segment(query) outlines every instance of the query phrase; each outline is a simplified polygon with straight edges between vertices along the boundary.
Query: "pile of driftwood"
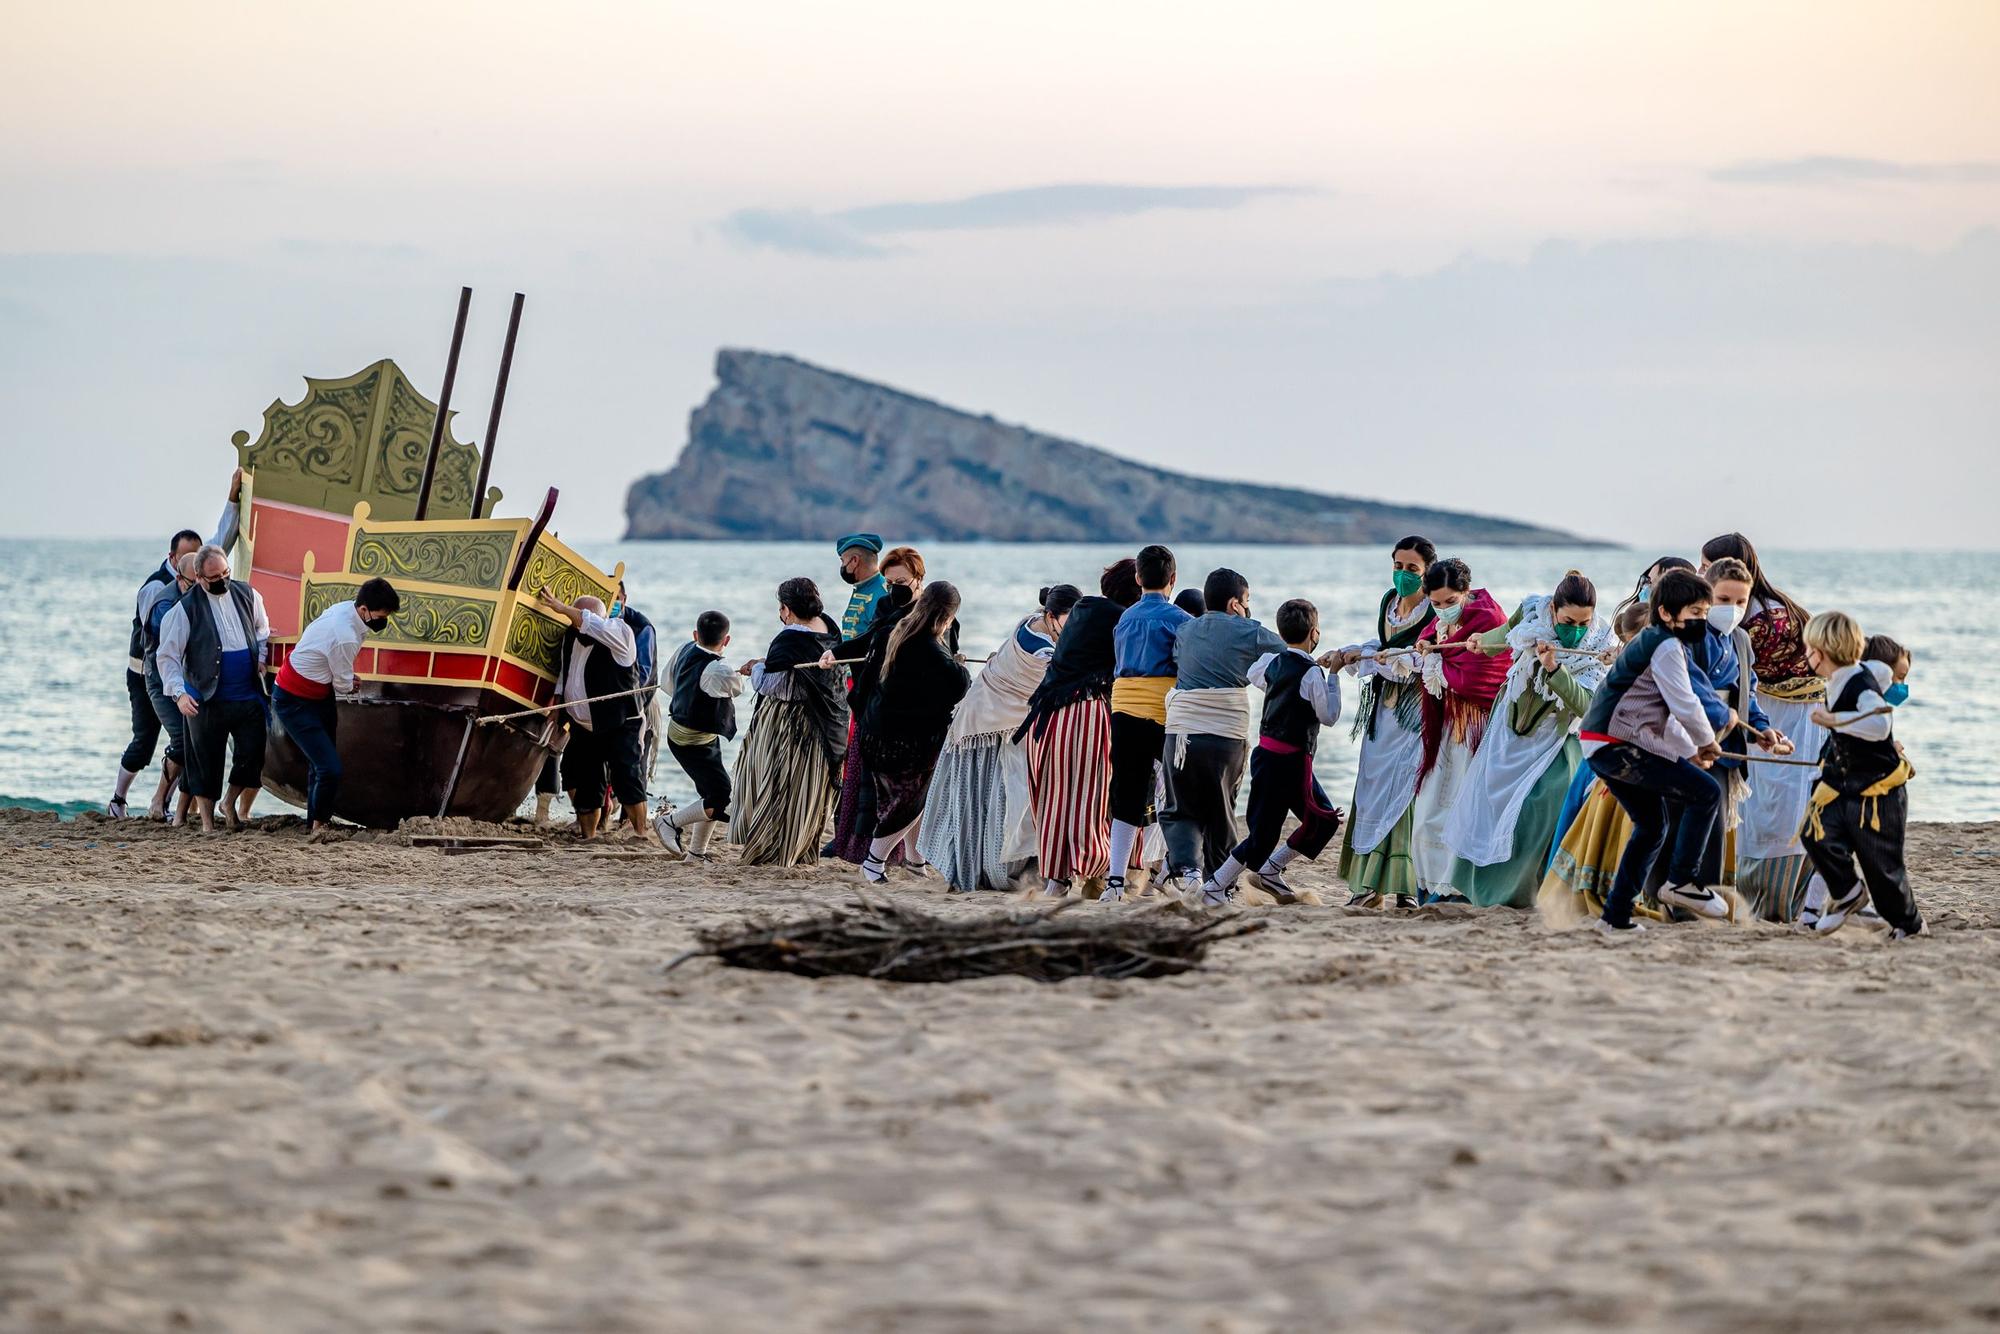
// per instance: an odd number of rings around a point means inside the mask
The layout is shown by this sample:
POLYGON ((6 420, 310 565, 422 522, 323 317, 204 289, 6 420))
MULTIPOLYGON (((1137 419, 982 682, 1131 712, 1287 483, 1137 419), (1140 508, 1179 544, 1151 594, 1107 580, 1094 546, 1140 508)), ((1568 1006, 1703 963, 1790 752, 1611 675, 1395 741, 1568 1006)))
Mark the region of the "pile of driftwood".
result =
POLYGON ((1194 915, 1174 907, 1109 912, 1068 910, 1081 902, 1070 900, 1050 908, 987 913, 933 914, 890 901, 865 898, 790 922, 759 921, 698 932, 699 947, 670 962, 669 969, 695 957, 714 957, 729 966, 788 972, 811 977, 851 975, 897 982, 944 982, 1013 974, 1048 983, 1084 976, 1114 979, 1165 976, 1199 967, 1211 943, 1262 929, 1262 922, 1228 915, 1194 915))

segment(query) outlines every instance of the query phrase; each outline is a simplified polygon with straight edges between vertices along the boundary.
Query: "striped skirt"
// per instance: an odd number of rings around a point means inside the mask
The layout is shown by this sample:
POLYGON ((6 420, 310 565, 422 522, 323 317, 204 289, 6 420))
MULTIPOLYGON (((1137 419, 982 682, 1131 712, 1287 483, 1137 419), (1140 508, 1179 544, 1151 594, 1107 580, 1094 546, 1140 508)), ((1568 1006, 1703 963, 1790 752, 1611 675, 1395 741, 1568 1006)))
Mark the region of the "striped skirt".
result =
POLYGON ((730 841, 740 847, 742 864, 790 866, 815 863, 837 786, 823 753, 820 730, 802 705, 767 697, 759 703, 735 764, 730 841))
POLYGON ((1012 888, 1004 855, 1010 821, 1006 787, 1006 753, 1013 748, 1004 734, 994 733, 968 739, 943 751, 933 776, 920 827, 918 850, 955 890, 1004 890, 1012 888))
POLYGON ((1027 738, 1030 796, 1038 828, 1039 873, 1046 879, 1069 881, 1105 876, 1109 863, 1110 707, 1106 698, 1076 700, 1051 716, 1039 737, 1032 734, 1027 738))

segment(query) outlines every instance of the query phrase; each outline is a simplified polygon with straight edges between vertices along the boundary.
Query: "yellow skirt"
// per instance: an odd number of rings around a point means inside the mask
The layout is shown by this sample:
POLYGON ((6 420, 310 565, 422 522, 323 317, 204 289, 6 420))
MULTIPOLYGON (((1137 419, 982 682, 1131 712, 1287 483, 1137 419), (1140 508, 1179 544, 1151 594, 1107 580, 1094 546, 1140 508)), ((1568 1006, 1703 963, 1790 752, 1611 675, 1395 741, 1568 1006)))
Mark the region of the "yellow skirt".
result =
MULTIPOLYGON (((1567 926, 1586 917, 1601 916, 1630 833, 1630 821, 1612 793, 1600 782, 1593 783, 1581 809, 1567 833, 1536 895, 1536 907, 1552 925, 1567 926)), ((1721 861, 1724 885, 1733 882, 1735 833, 1725 832, 1721 861)), ((1664 913, 1643 900, 1634 905, 1635 915, 1664 921, 1664 913)))

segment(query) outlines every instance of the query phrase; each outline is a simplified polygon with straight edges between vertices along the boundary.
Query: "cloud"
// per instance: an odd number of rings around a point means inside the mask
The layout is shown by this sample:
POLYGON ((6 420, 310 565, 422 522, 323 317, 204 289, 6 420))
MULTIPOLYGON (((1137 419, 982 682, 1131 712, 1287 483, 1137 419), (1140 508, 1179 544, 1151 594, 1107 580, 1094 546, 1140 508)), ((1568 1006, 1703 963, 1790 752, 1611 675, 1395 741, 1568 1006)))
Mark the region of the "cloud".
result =
POLYGON ((1304 188, 1281 186, 1141 186, 1075 183, 986 193, 956 200, 883 203, 829 213, 751 209, 735 211, 722 222, 724 233, 747 245, 834 258, 877 257, 891 252, 867 238, 914 232, 1071 225, 1166 209, 1195 210, 1233 209, 1259 198, 1314 193, 1304 188))
POLYGON ((743 244, 829 258, 854 258, 875 257, 888 253, 884 248, 870 243, 834 219, 803 210, 790 211, 747 209, 733 213, 721 224, 724 232, 743 244))
POLYGON ((1891 183, 1937 184, 1977 184, 2000 183, 2000 161, 1972 161, 1925 163, 1830 155, 1817 155, 1796 158, 1742 162, 1713 171, 1710 179, 1729 184, 1806 185, 1837 185, 1891 183))

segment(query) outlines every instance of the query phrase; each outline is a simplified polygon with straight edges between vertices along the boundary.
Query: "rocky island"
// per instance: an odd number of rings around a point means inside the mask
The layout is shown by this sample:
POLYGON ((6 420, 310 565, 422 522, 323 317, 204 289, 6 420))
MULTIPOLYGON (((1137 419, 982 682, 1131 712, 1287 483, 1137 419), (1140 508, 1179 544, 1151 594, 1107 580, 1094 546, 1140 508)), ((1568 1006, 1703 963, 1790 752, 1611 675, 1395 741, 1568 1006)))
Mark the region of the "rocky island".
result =
POLYGON ((628 539, 824 540, 861 528, 913 539, 1030 542, 1140 541, 1380 544, 1414 532, 1451 544, 1574 543, 1572 534, 1503 519, 1176 473, 779 355, 725 348, 716 356, 717 387, 691 416, 688 442, 670 470, 636 480, 627 496, 628 539))

